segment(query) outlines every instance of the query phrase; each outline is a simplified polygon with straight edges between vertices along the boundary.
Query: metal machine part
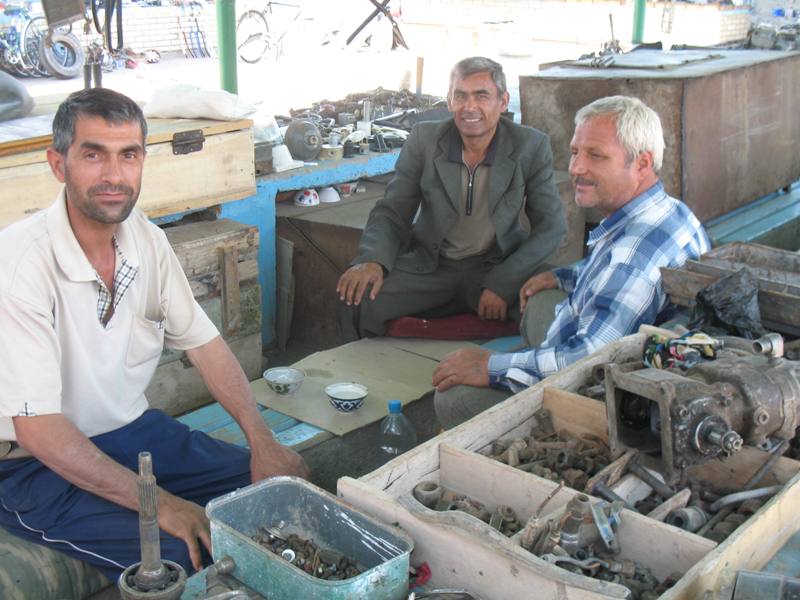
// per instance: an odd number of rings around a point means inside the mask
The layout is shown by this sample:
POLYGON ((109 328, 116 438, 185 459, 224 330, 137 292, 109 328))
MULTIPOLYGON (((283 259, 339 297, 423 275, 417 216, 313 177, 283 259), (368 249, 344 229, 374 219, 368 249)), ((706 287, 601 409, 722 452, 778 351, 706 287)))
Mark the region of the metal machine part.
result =
POLYGON ((139 522, 141 553, 141 561, 125 569, 118 580, 118 586, 123 600, 171 600, 180 598, 186 583, 186 571, 178 564, 171 561, 162 561, 160 554, 160 537, 157 512, 158 496, 158 489, 152 469, 152 458, 149 452, 140 452, 139 457, 139 477, 137 482, 139 506, 139 522))
POLYGON ((708 514, 701 508, 697 506, 687 506, 676 510, 670 513, 667 517, 666 522, 671 525, 675 526, 690 532, 694 532, 701 528, 708 520, 708 514))
POLYGON ((767 447, 768 438, 791 439, 799 422, 800 388, 800 365, 782 358, 782 338, 772 333, 752 343, 752 352, 729 347, 718 352, 716 360, 702 362, 686 370, 645 368, 640 364, 607 364, 605 377, 610 445, 613 453, 634 449, 657 458, 668 482, 675 482, 686 467, 736 452, 746 445, 767 447))
POLYGON ((589 497, 584 494, 579 494, 571 499, 568 503, 559 524, 560 539, 558 545, 572 557, 580 558, 586 548, 602 540, 608 549, 614 551, 618 550, 616 543, 613 527, 619 524, 621 506, 617 503, 593 506, 589 497))
POLYGON ((320 151, 322 143, 322 136, 317 126, 309 121, 298 120, 290 123, 284 135, 284 141, 294 159, 305 161, 316 159, 320 151))

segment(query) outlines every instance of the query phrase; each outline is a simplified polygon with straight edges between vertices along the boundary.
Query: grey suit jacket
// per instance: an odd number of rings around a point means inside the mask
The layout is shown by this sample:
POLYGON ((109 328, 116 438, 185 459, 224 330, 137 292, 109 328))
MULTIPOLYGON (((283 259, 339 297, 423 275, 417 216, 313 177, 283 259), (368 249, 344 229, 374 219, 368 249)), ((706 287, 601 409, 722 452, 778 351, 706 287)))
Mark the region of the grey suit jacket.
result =
MULTIPOLYGON (((430 274, 437 268, 441 243, 457 219, 461 181, 461 165, 448 160, 449 139, 455 123, 450 119, 443 122, 425 122, 417 124, 403 147, 384 197, 371 212, 359 246, 359 253, 353 263, 378 262, 390 273, 393 269, 430 274)), ((501 119, 498 128, 497 150, 489 175, 489 211, 496 230, 496 245, 486 258, 495 264, 483 281, 483 287, 491 289, 511 304, 517 297, 521 286, 557 248, 566 228, 562 206, 553 178, 553 159, 548 137, 538 130, 501 119)))

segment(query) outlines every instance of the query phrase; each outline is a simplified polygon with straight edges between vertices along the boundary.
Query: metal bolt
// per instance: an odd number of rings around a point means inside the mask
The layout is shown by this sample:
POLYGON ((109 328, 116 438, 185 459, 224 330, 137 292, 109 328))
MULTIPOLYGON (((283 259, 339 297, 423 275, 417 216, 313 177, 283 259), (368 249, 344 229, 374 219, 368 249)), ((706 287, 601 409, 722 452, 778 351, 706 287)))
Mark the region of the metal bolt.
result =
POLYGON ((768 411, 761 406, 754 411, 753 416, 753 420, 756 425, 764 425, 768 422, 770 417, 768 411))

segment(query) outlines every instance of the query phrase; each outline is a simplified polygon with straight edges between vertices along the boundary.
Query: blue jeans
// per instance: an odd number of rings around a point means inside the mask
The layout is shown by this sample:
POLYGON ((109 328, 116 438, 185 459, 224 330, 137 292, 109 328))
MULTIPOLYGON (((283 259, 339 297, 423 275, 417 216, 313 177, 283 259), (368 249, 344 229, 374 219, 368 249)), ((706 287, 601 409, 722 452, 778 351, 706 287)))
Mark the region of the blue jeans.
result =
MULTIPOLYGON (((124 569, 140 560, 138 513, 108 501, 72 485, 34 458, 0 461, 0 524, 14 535, 65 553, 95 566, 111 579, 116 580, 124 569)), ((250 454, 248 449, 214 439, 201 432, 194 431, 158 410, 148 410, 132 423, 114 431, 90 438, 95 445, 114 460, 138 473, 138 453, 146 450, 152 454, 154 474, 160 487, 177 496, 204 506, 211 499, 250 484, 250 454)), ((186 543, 161 531, 161 557, 179 563, 191 574, 193 570, 186 543)))

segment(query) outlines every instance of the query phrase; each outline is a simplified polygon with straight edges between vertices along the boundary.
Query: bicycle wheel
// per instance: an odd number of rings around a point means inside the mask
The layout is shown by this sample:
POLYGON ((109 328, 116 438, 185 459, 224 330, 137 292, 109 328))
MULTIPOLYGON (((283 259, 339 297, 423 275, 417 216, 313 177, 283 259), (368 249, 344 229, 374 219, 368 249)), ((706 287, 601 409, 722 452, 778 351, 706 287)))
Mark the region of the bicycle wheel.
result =
POLYGON ((254 10, 247 10, 239 19, 237 25, 237 52, 242 61, 252 64, 258 62, 268 50, 274 46, 266 19, 261 12, 254 10))
POLYGON ((46 34, 48 29, 45 17, 38 16, 31 19, 24 24, 20 38, 20 57, 23 65, 29 72, 40 76, 49 74, 45 66, 41 61, 40 51, 41 41, 46 34))
POLYGON ((51 74, 60 79, 69 79, 78 76, 82 71, 84 60, 84 52, 77 37, 71 33, 65 33, 59 30, 54 30, 47 36, 43 36, 40 41, 39 52, 41 62, 51 74))

